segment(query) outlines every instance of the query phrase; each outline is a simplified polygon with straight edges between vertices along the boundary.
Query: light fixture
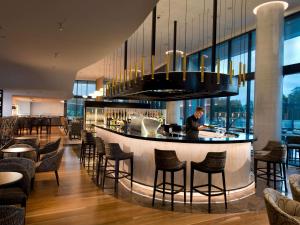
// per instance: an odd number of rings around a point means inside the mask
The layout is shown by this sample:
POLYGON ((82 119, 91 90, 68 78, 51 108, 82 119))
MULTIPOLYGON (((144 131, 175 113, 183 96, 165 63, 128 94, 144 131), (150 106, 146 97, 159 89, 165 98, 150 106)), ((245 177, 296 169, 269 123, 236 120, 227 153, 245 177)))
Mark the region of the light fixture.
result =
POLYGON ((267 2, 259 5, 253 9, 253 13, 256 15, 258 10, 260 9, 258 8, 262 8, 261 7, 273 4, 281 4, 284 8, 285 11, 288 7, 290 5, 286 2, 284 1, 269 1, 271 2, 267 2))
POLYGON ((87 98, 89 97, 85 95, 81 96, 86 99, 87 98))
MULTIPOLYGON (((165 52, 166 55, 173 54, 174 51, 173 50, 169 50, 165 52)), ((185 53, 183 51, 177 50, 176 49, 176 54, 182 55, 185 53)))

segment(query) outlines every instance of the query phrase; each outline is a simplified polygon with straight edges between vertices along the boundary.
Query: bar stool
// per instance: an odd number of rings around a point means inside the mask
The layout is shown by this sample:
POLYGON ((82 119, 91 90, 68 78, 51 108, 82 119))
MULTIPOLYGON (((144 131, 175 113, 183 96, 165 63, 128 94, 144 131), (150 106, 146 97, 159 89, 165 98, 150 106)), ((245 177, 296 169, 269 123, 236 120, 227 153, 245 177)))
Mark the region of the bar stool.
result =
POLYGON ((86 165, 86 158, 88 158, 88 164, 87 166, 89 171, 90 165, 90 161, 92 157, 93 159, 93 169, 94 171, 95 153, 95 149, 96 147, 94 138, 92 133, 84 131, 83 134, 81 149, 81 153, 80 155, 81 163, 82 161, 84 168, 86 165))
POLYGON ((269 185, 269 182, 272 181, 274 182, 274 189, 276 189, 277 184, 275 183, 284 181, 285 190, 287 193, 286 174, 286 154, 287 152, 286 147, 279 142, 277 142, 278 144, 265 154, 255 154, 254 157, 254 167, 255 183, 256 186, 257 182, 257 178, 264 179, 262 180, 267 180, 267 185, 269 185), (267 163, 267 169, 258 167, 258 162, 261 162, 259 161, 267 163), (279 170, 277 170, 277 165, 279 166, 279 170), (259 174, 257 173, 260 172, 259 174))
POLYGON ((105 146, 104 142, 100 137, 96 137, 95 139, 96 149, 96 155, 98 158, 97 166, 96 171, 96 183, 98 186, 101 173, 100 173, 102 168, 104 168, 103 157, 104 159, 105 153, 105 146))
POLYGON ((226 185, 225 179, 225 175, 224 171, 226 159, 226 151, 222 152, 208 152, 205 158, 202 162, 197 162, 191 161, 191 168, 190 191, 190 204, 192 204, 193 196, 193 191, 195 191, 201 194, 208 196, 208 211, 210 214, 211 210, 211 196, 213 196, 224 195, 225 207, 227 209, 226 185), (200 172, 207 173, 208 175, 208 184, 194 186, 194 171, 198 171, 200 172), (212 184, 212 174, 216 174, 217 173, 221 173, 222 175, 223 188, 221 188, 217 186, 212 184), (201 187, 208 187, 208 191, 204 191, 197 189, 201 187), (213 193, 212 195, 212 187, 213 187, 221 192, 213 193))
POLYGON ((184 203, 186 203, 186 161, 180 161, 177 156, 175 151, 171 150, 161 150, 155 149, 155 177, 154 182, 153 193, 152 206, 154 206, 155 196, 156 191, 163 193, 163 204, 165 200, 165 194, 170 194, 171 196, 171 208, 173 211, 174 207, 174 194, 176 194, 182 191, 183 189, 184 193, 184 203), (183 170, 183 185, 175 184, 174 183, 174 173, 183 170), (159 184, 157 184, 158 170, 160 170, 163 172, 163 182, 159 184), (166 182, 166 172, 170 172, 171 174, 171 182, 166 182), (170 185, 172 189, 166 189, 166 185, 170 185), (174 187, 178 187, 180 189, 175 190, 174 187), (160 187, 160 186, 162 186, 162 191, 160 187))
POLYGON ((132 188, 133 176, 133 158, 134 154, 132 152, 128 153, 122 151, 118 143, 109 143, 105 153, 105 160, 104 171, 103 176, 102 187, 104 190, 105 182, 105 178, 115 179, 114 190, 116 194, 118 190, 118 180, 124 178, 130 177, 131 184, 131 188, 132 188), (119 167, 119 162, 123 160, 130 160, 130 172, 128 171, 120 170, 119 167), (107 169, 108 165, 108 160, 114 161, 115 162, 114 167, 114 169, 107 169))
POLYGON ((286 164, 287 168, 290 161, 294 162, 297 166, 300 166, 300 136, 287 136, 286 139, 287 151, 286 164), (298 153, 298 158, 297 155, 297 151, 298 153), (295 163, 298 162, 298 164, 295 163), (294 154, 295 152, 295 156, 294 154))

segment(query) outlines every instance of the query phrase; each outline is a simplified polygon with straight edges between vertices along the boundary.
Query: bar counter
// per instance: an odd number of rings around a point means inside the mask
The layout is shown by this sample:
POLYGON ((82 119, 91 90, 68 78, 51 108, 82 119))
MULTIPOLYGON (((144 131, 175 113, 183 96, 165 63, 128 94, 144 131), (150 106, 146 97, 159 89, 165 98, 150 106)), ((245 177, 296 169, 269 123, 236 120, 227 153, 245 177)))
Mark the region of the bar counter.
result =
MULTIPOLYGON (((203 160, 208 152, 215 152, 226 151, 227 155, 225 169, 227 191, 239 191, 243 192, 243 190, 253 186, 253 175, 251 171, 251 143, 254 139, 253 135, 247 135, 240 132, 236 137, 216 138, 198 138, 194 139, 185 137, 169 137, 158 135, 151 137, 147 137, 136 134, 133 134, 112 128, 103 126, 95 126, 96 135, 100 137, 107 143, 119 143, 124 152, 134 152, 134 182, 140 187, 136 190, 145 196, 145 190, 153 187, 155 168, 154 149, 169 150, 175 150, 180 161, 187 161, 187 191, 189 191, 190 171, 190 162, 193 161, 199 162, 203 160)), ((195 184, 207 184, 207 174, 197 173, 196 172, 194 180, 195 184)), ((221 175, 217 174, 212 177, 212 183, 218 186, 222 186, 222 182, 221 175)), ((175 174, 175 182, 182 183, 182 173, 175 174)), ((128 170, 127 162, 123 162, 120 169, 128 170)), ((162 176, 159 175, 158 182, 162 181, 162 176)), ((128 185, 125 181, 123 184, 128 185)))

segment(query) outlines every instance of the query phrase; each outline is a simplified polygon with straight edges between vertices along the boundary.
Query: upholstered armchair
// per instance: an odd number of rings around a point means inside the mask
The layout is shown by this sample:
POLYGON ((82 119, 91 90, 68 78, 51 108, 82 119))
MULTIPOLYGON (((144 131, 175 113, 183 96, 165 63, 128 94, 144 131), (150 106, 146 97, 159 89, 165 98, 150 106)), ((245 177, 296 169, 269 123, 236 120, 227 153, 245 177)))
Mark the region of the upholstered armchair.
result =
POLYGON ((20 165, 23 166, 26 170, 28 174, 31 181, 31 189, 33 188, 35 175, 35 162, 33 160, 25 158, 19 157, 10 157, 8 158, 7 158, 0 160, 0 163, 15 163, 20 165))
POLYGON ((7 163, 1 162, 0 165, 0 172, 18 172, 22 174, 23 176, 21 180, 4 188, 0 188, 0 199, 1 205, 12 205, 19 204, 23 207, 26 207, 26 201, 30 191, 30 178, 27 171, 22 165, 15 163, 7 163))
POLYGON ((59 184, 59 179, 58 172, 61 162, 64 151, 64 149, 63 148, 55 152, 49 153, 47 154, 43 157, 42 158, 40 162, 36 163, 36 171, 37 173, 46 172, 55 172, 56 179, 57 183, 58 186, 59 184))
POLYGON ((298 174, 294 174, 290 176, 289 177, 289 181, 292 194, 294 200, 298 201, 299 203, 300 201, 300 175, 298 174))
POLYGON ((300 225, 300 203, 296 201, 290 199, 282 195, 277 191, 273 189, 267 187, 264 191, 264 198, 270 225, 283 225, 287 224, 292 225, 300 225))
POLYGON ((0 205, 0 225, 24 225, 25 214, 25 210, 23 208, 19 208, 14 206, 4 206, 0 205))
POLYGON ((40 159, 40 155, 45 154, 47 154, 58 150, 60 144, 61 138, 58 138, 56 141, 47 143, 46 145, 38 150, 38 160, 40 159))

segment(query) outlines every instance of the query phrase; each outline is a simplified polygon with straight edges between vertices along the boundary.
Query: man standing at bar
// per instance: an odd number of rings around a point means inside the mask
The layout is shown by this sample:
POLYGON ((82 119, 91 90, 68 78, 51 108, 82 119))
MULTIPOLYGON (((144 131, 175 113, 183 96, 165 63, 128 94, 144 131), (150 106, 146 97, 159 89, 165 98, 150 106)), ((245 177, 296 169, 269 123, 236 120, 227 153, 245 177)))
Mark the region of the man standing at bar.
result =
POLYGON ((205 126, 202 123, 201 125, 200 119, 203 115, 204 113, 204 109, 201 107, 197 107, 194 113, 194 114, 187 118, 186 123, 186 135, 191 138, 197 138, 199 133, 199 130, 202 130, 207 127, 205 126))

